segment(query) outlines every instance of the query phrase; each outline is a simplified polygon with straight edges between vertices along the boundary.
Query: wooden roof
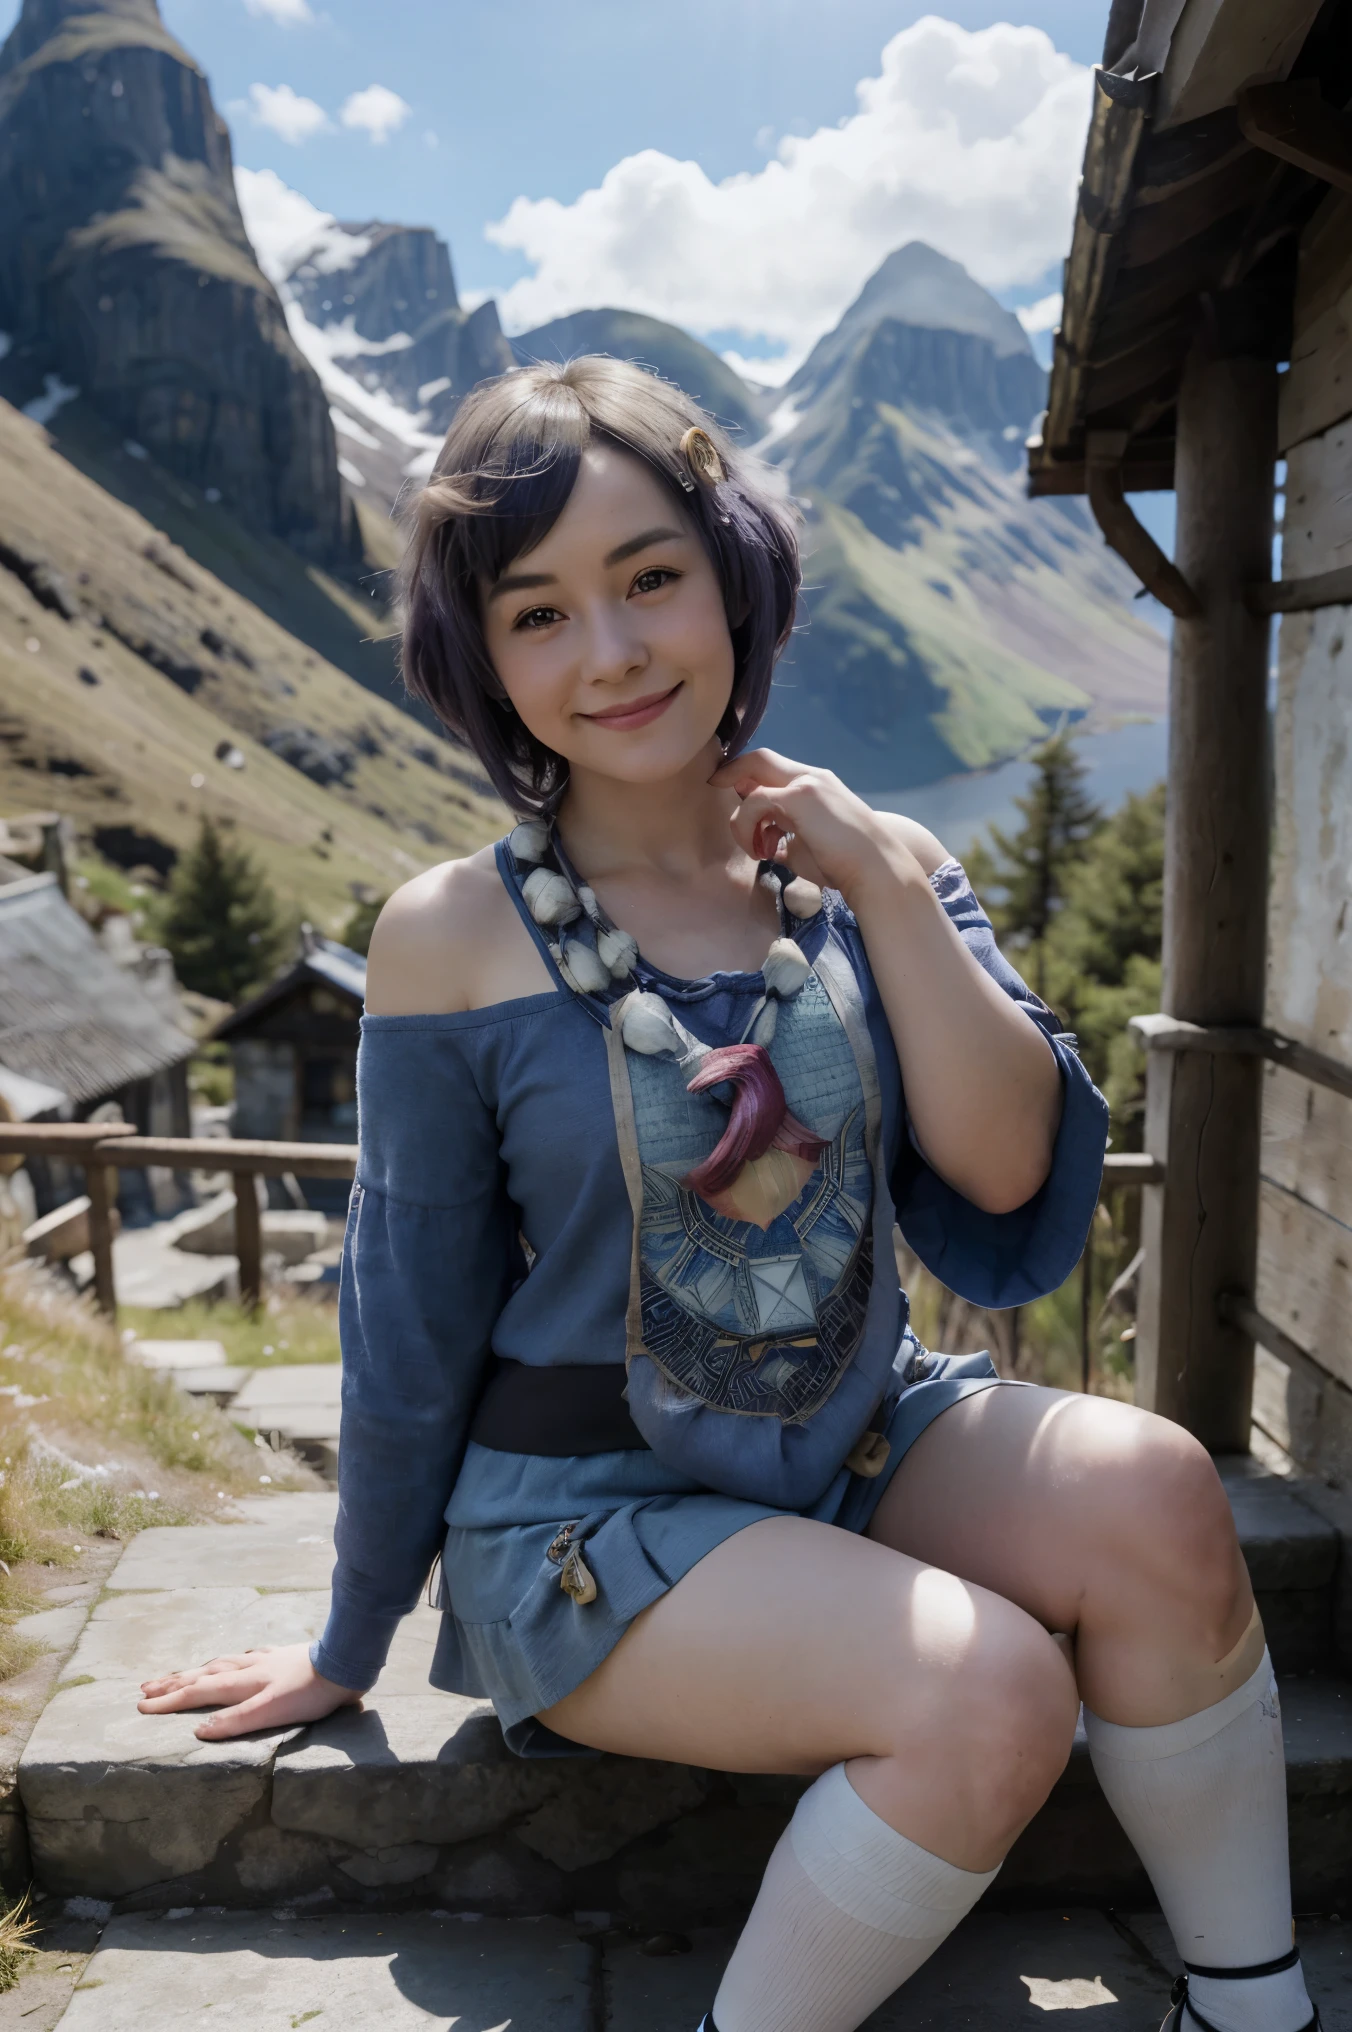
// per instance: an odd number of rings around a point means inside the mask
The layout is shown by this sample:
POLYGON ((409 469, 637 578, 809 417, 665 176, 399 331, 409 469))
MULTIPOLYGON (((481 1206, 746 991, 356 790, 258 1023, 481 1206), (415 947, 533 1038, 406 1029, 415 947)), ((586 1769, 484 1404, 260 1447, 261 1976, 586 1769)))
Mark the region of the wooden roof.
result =
POLYGON ((1329 180, 1297 165, 1314 153, 1343 150, 1352 176, 1352 122, 1341 115, 1352 93, 1352 0, 1113 0, 1103 67, 1095 72, 1094 98, 1045 418, 1028 451, 1031 493, 1084 493, 1087 433, 1125 433, 1124 480, 1129 491, 1173 486, 1174 408, 1184 362, 1198 331, 1209 326, 1219 349, 1289 358, 1298 233, 1328 194, 1329 180))
POLYGON ((62 894, 54 874, 41 874, 0 886, 0 1065, 28 1080, 58 1090, 79 1105, 94 1102, 190 1058, 195 1042, 166 1020, 134 975, 116 963, 62 894))

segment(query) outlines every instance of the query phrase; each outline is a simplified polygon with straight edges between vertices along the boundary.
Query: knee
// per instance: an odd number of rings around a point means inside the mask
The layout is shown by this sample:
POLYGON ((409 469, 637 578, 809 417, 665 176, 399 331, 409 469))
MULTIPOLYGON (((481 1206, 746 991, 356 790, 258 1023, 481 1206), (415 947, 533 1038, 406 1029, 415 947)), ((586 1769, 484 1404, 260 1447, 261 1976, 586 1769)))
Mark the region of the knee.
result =
POLYGON ((1124 1540, 1156 1588, 1186 1602, 1202 1619, 1227 1618, 1248 1595, 1248 1581, 1230 1506, 1212 1458, 1195 1438, 1168 1420, 1146 1415, 1131 1465, 1131 1516, 1124 1540))
POLYGON ((994 1853, 1003 1853, 1044 1802, 1067 1763, 1078 1717, 1079 1697, 1072 1671, 1063 1651, 1040 1625, 1011 1604, 999 1600, 988 1605, 971 1651, 952 1688, 945 1727, 945 1780, 967 1825, 982 1828, 994 1853))

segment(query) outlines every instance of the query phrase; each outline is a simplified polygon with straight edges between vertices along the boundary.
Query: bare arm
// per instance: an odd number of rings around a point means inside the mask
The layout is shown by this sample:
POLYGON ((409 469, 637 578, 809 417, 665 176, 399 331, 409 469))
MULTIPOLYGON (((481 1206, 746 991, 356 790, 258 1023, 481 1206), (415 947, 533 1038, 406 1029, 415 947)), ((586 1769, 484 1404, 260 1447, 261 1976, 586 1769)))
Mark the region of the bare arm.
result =
POLYGON ((1060 1074, 1045 1037, 970 954, 935 895, 928 877, 946 857, 937 839, 913 822, 874 812, 828 772, 805 768, 757 750, 727 765, 714 780, 733 785, 742 801, 732 823, 740 843, 752 854, 774 853, 779 837, 792 834, 783 855, 797 873, 839 889, 856 915, 897 1049, 912 1123, 928 1161, 962 1195, 989 1213, 1007 1213, 1030 1199, 1049 1175, 1062 1098, 1060 1074))

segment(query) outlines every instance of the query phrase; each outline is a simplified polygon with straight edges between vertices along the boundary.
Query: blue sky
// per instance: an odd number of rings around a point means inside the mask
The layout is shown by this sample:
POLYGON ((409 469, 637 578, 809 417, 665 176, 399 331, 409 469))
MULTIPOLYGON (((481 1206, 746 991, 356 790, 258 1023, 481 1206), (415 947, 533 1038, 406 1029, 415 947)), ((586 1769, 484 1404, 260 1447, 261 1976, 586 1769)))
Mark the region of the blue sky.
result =
MULTIPOLYGON (((462 290, 471 297, 516 289, 504 307, 516 326, 628 291, 633 307, 672 317, 750 355, 795 354, 836 316, 889 245, 915 235, 945 247, 1014 305, 1045 296, 1066 239, 1090 65, 1099 53, 1108 0, 1041 0, 1018 11, 1013 27, 1044 31, 1047 46, 998 31, 1012 16, 988 0, 951 0, 926 36, 924 7, 881 0, 569 0, 160 0, 166 22, 203 65, 233 132, 238 163, 274 174, 326 213, 433 225, 450 241, 462 290), (819 196, 834 181, 846 187, 846 220, 819 196), (897 170, 891 156, 907 140, 925 161, 897 170), (932 147, 912 129, 947 119, 932 147), (805 217, 820 225, 820 243, 798 229, 805 217)), ((17 0, 0 0, 0 32, 18 15, 17 0)))

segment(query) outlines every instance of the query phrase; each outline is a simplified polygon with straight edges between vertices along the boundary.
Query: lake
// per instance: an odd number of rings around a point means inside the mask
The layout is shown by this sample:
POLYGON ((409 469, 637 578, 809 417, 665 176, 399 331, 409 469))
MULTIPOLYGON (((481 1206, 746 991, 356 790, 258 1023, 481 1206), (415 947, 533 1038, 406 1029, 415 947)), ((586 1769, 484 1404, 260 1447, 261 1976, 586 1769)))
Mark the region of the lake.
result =
MULTIPOLYGON (((1027 759, 1017 759, 989 770, 961 774, 899 792, 870 794, 867 800, 875 809, 902 812, 926 826, 958 857, 993 823, 1010 832, 1022 822, 1013 800, 1026 792, 1035 771, 1027 759)), ((1162 720, 1130 724, 1078 737, 1076 744, 1088 771, 1084 789, 1108 813, 1118 808, 1129 793, 1146 791, 1166 775, 1168 722, 1162 720)))

